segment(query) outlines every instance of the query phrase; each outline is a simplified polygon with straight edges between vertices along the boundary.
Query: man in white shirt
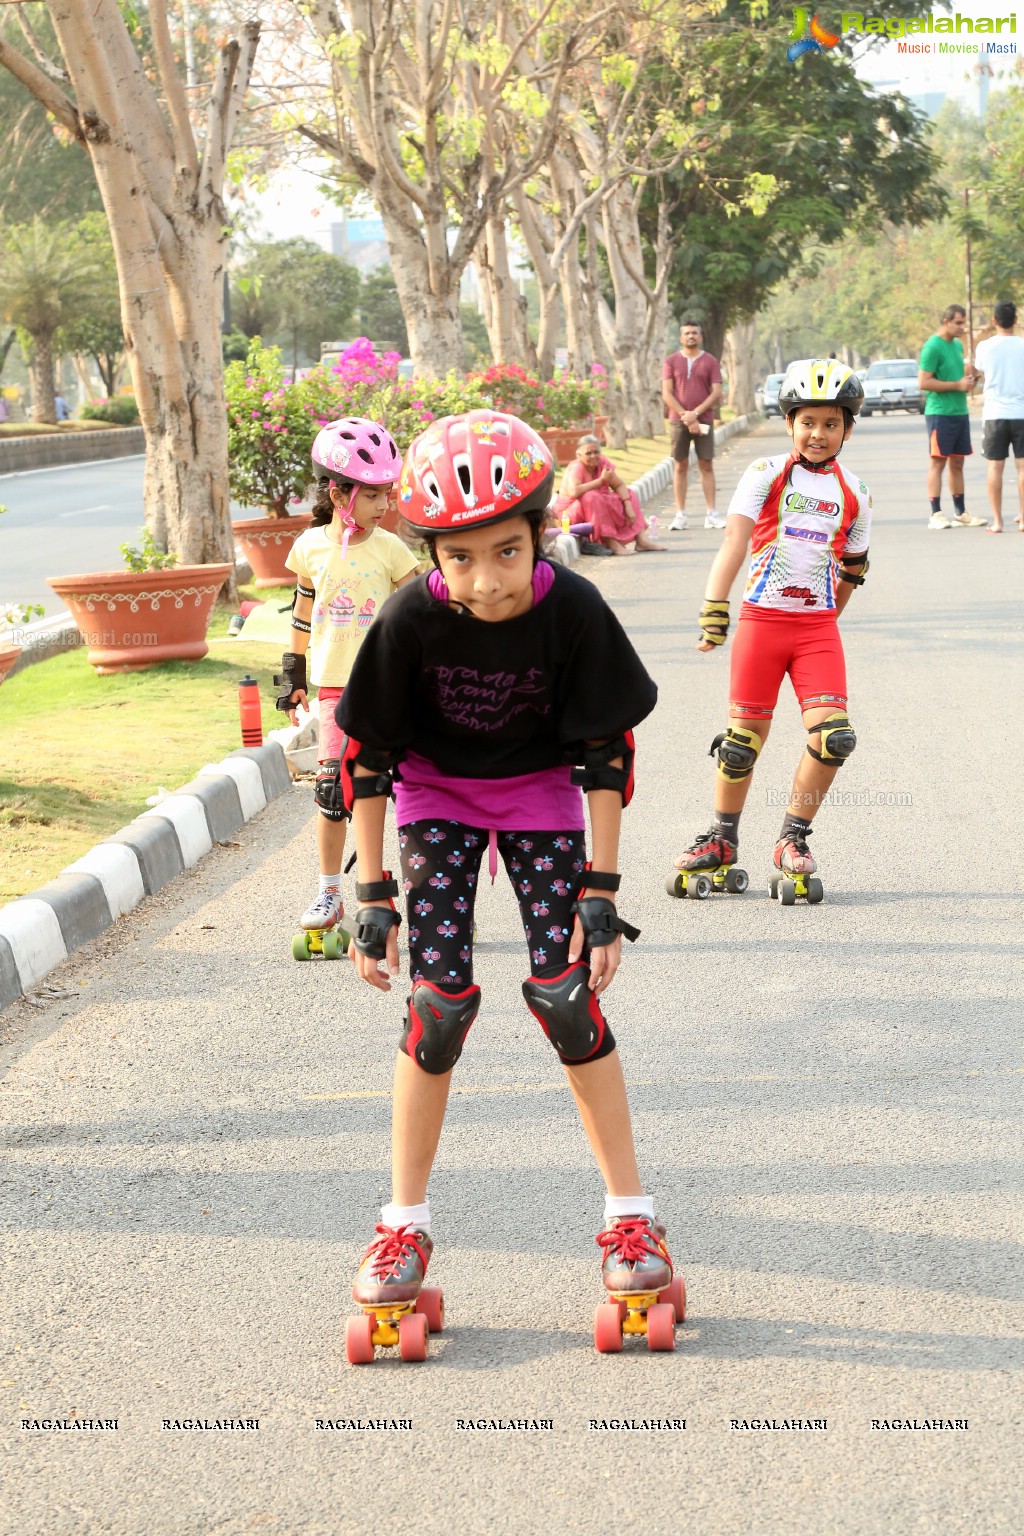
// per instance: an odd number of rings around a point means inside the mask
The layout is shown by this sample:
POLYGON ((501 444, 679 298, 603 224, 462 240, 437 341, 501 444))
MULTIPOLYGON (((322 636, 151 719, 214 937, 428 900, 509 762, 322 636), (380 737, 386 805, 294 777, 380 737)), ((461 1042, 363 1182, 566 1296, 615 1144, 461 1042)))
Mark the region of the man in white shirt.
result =
POLYGON ((1004 301, 995 305, 993 315, 997 333, 978 344, 975 359, 975 371, 984 376, 983 419, 983 453, 988 461, 987 486, 993 517, 989 532, 1002 533, 1002 487, 1005 462, 1012 446, 1016 464, 1019 504, 1017 521, 1020 531, 1024 533, 1024 339, 1013 334, 1017 313, 1014 302, 1004 301))

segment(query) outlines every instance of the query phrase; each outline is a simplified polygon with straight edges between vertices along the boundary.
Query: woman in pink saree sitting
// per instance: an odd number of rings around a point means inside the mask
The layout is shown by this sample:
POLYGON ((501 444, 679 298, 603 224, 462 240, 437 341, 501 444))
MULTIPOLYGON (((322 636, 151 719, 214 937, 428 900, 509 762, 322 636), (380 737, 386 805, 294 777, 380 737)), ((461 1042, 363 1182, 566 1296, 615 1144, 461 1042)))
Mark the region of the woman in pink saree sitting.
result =
POLYGON ((569 524, 590 523, 592 540, 601 543, 616 555, 665 550, 667 546, 653 542, 646 531, 648 526, 636 494, 622 481, 610 460, 603 456, 598 439, 590 434, 580 439, 575 460, 564 471, 560 491, 553 510, 555 521, 567 514, 569 524))

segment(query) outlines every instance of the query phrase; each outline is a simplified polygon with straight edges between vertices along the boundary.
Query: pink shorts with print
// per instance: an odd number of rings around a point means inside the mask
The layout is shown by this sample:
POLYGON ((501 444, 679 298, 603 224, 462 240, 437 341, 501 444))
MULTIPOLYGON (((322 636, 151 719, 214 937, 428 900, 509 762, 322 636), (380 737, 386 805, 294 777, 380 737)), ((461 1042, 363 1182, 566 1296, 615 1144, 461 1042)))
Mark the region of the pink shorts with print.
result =
POLYGON ((335 720, 335 706, 345 690, 341 687, 321 687, 318 691, 319 729, 319 758, 321 762, 340 757, 343 733, 335 720))

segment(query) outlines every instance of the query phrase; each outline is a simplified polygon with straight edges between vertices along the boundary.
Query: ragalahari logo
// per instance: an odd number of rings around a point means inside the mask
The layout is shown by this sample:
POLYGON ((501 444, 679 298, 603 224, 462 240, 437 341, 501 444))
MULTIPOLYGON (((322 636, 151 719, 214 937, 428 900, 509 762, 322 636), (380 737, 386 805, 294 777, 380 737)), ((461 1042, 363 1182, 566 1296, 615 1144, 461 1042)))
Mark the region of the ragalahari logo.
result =
POLYGON ((820 23, 816 13, 809 21, 807 11, 797 7, 794 11, 794 25, 790 36, 792 40, 787 50, 787 58, 792 63, 809 52, 821 52, 834 47, 841 41, 841 35, 827 31, 820 23))

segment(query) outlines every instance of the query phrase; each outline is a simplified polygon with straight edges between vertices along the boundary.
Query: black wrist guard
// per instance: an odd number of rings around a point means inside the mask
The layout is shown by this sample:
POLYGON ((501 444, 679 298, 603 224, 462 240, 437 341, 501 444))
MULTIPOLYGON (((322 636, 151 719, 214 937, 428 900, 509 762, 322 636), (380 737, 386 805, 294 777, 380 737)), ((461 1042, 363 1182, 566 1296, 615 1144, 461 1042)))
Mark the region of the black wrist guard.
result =
POLYGON ((367 906, 358 909, 352 938, 356 949, 362 954, 372 959, 379 960, 386 958, 386 940, 391 929, 400 925, 401 920, 397 912, 391 907, 367 906))
POLYGON ((357 882, 355 890, 357 900, 363 902, 373 902, 393 898, 399 894, 399 885, 396 879, 386 873, 381 881, 363 883, 357 882))
POLYGON ((275 705, 275 709, 286 713, 295 707, 292 701, 294 695, 298 690, 308 691, 307 682, 306 659, 304 654, 285 652, 282 657, 282 670, 280 674, 275 674, 273 680, 279 691, 275 705))
POLYGON ((593 870, 588 864, 580 878, 580 891, 587 889, 594 889, 616 893, 619 889, 621 882, 621 876, 617 873, 612 873, 593 870))
POLYGON ((627 922, 618 915, 614 903, 603 897, 580 898, 571 909, 579 916, 587 944, 591 949, 604 946, 613 942, 617 934, 622 934, 632 943, 640 936, 640 930, 627 922))

